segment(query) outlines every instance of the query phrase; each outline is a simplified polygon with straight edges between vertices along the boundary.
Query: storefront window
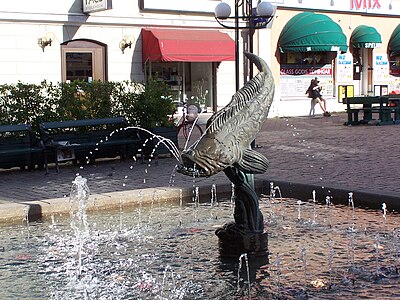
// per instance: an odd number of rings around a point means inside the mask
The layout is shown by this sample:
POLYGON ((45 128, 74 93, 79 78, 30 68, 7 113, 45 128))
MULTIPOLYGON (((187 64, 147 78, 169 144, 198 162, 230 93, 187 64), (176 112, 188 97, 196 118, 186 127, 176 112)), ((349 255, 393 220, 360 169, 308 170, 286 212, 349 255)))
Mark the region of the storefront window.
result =
POLYGON ((392 55, 389 57, 390 71, 390 75, 400 76, 400 53, 397 55, 392 55))
POLYGON ((306 92, 311 80, 316 77, 320 80, 320 84, 323 88, 323 92, 325 96, 329 96, 333 95, 333 61, 336 55, 336 52, 289 52, 281 54, 280 81, 281 79, 281 94, 282 98, 305 98, 306 92))
POLYGON ((152 78, 156 78, 157 80, 162 81, 169 85, 174 101, 178 102, 182 102, 184 90, 190 89, 190 64, 181 62, 174 62, 170 63, 153 63, 151 67, 151 74, 152 78))
POLYGON ((151 63, 151 76, 163 81, 169 85, 171 89, 172 96, 175 102, 182 104, 182 102, 186 102, 189 104, 196 104, 201 110, 205 110, 212 105, 211 101, 212 89, 212 63, 176 62, 169 63, 151 63))
POLYGON ((288 52, 281 54, 281 65, 293 65, 316 66, 328 64, 331 64, 333 58, 336 53, 332 52, 288 52))

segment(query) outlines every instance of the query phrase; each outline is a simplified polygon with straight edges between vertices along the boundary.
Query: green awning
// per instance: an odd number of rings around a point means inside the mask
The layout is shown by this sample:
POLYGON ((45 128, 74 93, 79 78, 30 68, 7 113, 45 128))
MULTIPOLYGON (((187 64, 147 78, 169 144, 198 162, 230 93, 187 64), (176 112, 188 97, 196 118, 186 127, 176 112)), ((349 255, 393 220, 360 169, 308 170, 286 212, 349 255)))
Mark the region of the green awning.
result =
POLYGON ((311 12, 303 12, 291 18, 284 27, 280 35, 278 43, 280 52, 298 52, 321 51, 339 51, 346 52, 348 48, 346 38, 340 26, 329 17, 323 14, 318 14, 311 12))
POLYGON ((380 47, 382 43, 382 41, 381 36, 374 27, 372 27, 364 25, 359 25, 361 26, 356 27, 353 32, 350 39, 350 44, 355 48, 373 48, 380 47))
POLYGON ((392 55, 400 55, 400 23, 395 29, 392 34, 389 40, 388 48, 392 55))

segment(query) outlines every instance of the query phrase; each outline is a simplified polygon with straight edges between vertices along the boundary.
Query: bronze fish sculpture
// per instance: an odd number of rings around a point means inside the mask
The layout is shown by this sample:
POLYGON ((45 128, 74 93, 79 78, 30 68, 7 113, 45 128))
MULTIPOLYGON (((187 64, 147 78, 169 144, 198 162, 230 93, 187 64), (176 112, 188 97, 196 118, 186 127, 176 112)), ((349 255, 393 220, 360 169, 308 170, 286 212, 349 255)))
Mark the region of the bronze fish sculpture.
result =
POLYGON ((230 166, 238 168, 239 170, 249 174, 260 174, 265 172, 268 166, 268 160, 261 154, 251 149, 250 145, 260 130, 268 115, 269 110, 274 97, 274 92, 275 86, 271 71, 263 59, 252 53, 245 52, 245 56, 256 65, 260 72, 233 95, 231 101, 222 109, 214 114, 207 122, 206 130, 203 136, 195 143, 186 150, 182 152, 182 163, 178 168, 178 172, 188 175, 195 176, 210 176, 216 174, 230 166))

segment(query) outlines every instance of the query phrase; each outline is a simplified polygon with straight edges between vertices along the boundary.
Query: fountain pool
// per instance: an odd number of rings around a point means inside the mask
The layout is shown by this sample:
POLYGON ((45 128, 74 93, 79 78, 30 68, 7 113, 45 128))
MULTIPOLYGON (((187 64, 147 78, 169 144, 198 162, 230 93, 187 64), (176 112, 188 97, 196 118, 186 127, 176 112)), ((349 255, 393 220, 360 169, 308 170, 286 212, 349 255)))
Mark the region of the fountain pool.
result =
POLYGON ((135 207, 125 207, 112 211, 100 211, 95 214, 87 214, 84 210, 69 216, 54 215, 51 219, 41 222, 29 222, 24 225, 5 225, 0 228, 0 299, 274 299, 368 299, 399 298, 399 235, 398 226, 400 217, 388 208, 383 212, 332 204, 334 198, 324 204, 318 204, 312 200, 304 202, 293 199, 282 199, 266 196, 260 199, 260 208, 264 215, 265 228, 269 236, 269 257, 255 259, 244 255, 238 260, 227 261, 219 259, 218 238, 214 233, 217 227, 232 220, 233 205, 230 200, 201 199, 194 202, 183 203, 180 199, 168 202, 155 200, 146 205, 140 203, 135 207))

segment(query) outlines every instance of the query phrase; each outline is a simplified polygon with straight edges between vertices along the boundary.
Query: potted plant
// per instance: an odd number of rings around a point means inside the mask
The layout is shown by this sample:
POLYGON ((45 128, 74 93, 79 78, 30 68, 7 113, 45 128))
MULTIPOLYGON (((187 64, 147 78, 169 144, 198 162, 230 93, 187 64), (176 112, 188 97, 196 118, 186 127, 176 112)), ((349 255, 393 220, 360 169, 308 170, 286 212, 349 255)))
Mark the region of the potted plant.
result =
MULTIPOLYGON (((146 129, 154 134, 167 138, 177 145, 177 132, 175 124, 172 117, 176 110, 176 107, 173 102, 169 87, 166 83, 150 78, 149 81, 144 84, 142 91, 138 93, 134 103, 134 118, 137 126, 146 129)), ((145 155, 148 155, 152 153, 154 148, 158 143, 160 139, 154 138, 147 142, 143 150, 145 155)), ((164 144, 160 143, 157 147, 155 154, 167 154, 171 152, 169 150, 164 144)), ((144 141, 152 137, 153 135, 143 132, 141 134, 144 141)))

